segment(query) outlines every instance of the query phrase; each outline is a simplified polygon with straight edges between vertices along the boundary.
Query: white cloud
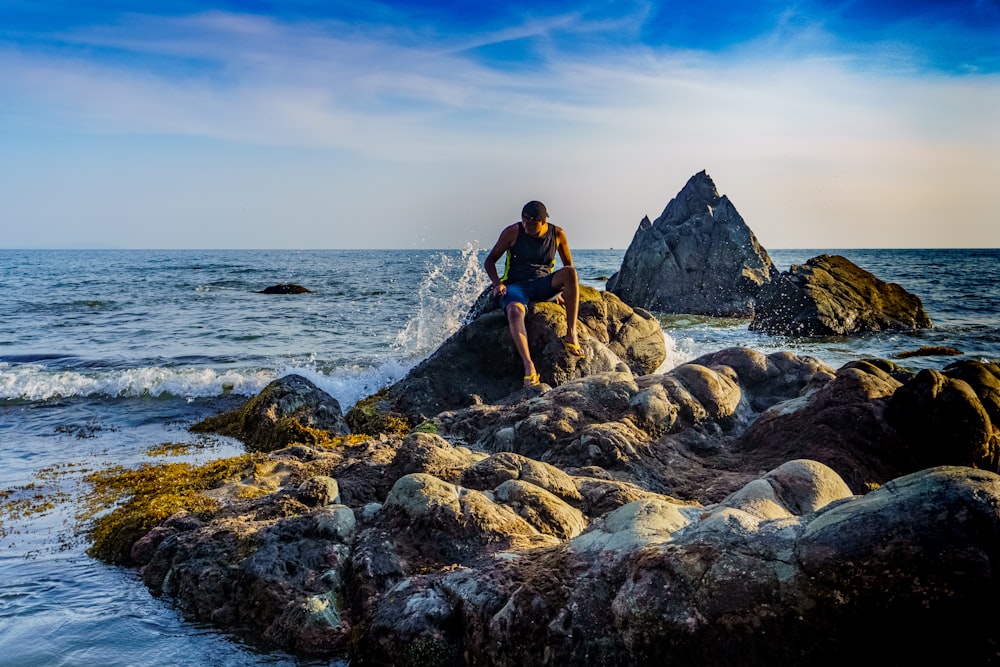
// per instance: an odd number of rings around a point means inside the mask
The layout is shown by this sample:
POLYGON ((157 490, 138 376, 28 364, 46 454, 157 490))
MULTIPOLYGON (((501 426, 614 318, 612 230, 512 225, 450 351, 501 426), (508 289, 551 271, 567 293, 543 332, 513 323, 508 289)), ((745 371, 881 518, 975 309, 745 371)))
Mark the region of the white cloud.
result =
MULTIPOLYGON (((193 161, 204 187, 181 203, 170 193, 186 183, 150 155, 141 201, 116 203, 131 216, 170 214, 171 220, 212 216, 193 228, 221 225, 215 245, 235 238, 225 220, 238 218, 248 231, 244 245, 364 246, 411 245, 400 239, 421 238, 430 246, 459 245, 474 238, 487 244, 524 198, 548 199, 581 247, 626 246, 642 215, 655 216, 691 174, 705 167, 766 244, 775 247, 1000 245, 1000 225, 983 223, 991 187, 999 181, 1000 133, 991 113, 1000 106, 1000 77, 963 78, 898 76, 859 71, 849 59, 776 59, 746 52, 742 61, 688 53, 658 54, 645 49, 586 57, 552 52, 539 68, 500 72, 469 58, 471 46, 544 33, 563 24, 526 25, 459 44, 427 43, 391 31, 363 34, 343 24, 283 24, 267 19, 216 13, 170 20, 144 17, 63 37, 92 48, 134 51, 136 56, 117 62, 13 50, 0 53, 0 88, 8 126, 106 134, 111 142, 146 146, 150 135, 211 140, 200 150, 220 153, 216 164, 245 175, 221 176, 193 161), (376 238, 328 221, 378 215, 380 224, 405 231, 376 238), (286 236, 271 239, 268 219, 279 214, 274 201, 287 208, 286 236), (459 201, 469 220, 441 221, 441 201, 459 201), (266 147, 308 152, 275 166, 266 147), (319 168, 331 178, 317 181, 308 170, 319 168), (242 145, 241 158, 223 156, 242 145)), ((0 193, 20 214, 66 222, 66 210, 42 206, 0 186, 0 193)), ((53 166, 36 176, 67 187, 80 175, 53 166)), ((97 207, 105 218, 118 217, 113 205, 78 193, 82 209, 97 207)), ((107 177, 130 180, 126 163, 107 177)), ((18 168, 0 157, 0 174, 18 168)))

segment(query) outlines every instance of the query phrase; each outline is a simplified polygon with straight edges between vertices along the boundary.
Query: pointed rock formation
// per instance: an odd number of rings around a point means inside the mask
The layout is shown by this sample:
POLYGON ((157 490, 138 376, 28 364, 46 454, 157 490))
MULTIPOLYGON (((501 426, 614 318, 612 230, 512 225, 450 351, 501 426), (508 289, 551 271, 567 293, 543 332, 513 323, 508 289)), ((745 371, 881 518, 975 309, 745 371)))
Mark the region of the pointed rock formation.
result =
POLYGON ((643 219, 625 255, 620 271, 609 280, 606 288, 634 307, 640 307, 656 312, 685 313, 719 316, 749 317, 753 314, 756 296, 762 285, 769 283, 778 273, 767 253, 726 196, 720 196, 711 178, 703 171, 694 175, 654 222, 643 219))

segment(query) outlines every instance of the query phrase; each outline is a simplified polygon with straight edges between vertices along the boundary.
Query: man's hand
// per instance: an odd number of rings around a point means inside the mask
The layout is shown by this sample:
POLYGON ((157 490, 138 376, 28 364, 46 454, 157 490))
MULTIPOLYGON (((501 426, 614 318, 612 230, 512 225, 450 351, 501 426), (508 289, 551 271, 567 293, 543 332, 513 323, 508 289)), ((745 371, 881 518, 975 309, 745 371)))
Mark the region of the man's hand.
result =
POLYGON ((505 284, 501 283, 493 287, 493 291, 495 295, 501 297, 505 296, 507 290, 505 284))
POLYGON ((564 299, 561 291, 560 293, 555 296, 553 300, 557 305, 563 306, 564 304, 564 299))

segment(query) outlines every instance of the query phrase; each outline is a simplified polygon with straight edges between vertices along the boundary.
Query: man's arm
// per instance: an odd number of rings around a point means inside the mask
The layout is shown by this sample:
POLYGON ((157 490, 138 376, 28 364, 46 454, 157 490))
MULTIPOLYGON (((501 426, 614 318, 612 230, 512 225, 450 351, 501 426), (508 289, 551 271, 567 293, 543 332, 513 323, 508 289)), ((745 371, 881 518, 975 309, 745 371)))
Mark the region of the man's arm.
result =
POLYGON ((517 223, 504 229, 494 246, 487 256, 484 263, 484 267, 491 281, 494 291, 501 294, 505 291, 505 287, 501 282, 500 277, 496 268, 496 263, 513 244, 516 240, 517 234, 517 223))
POLYGON ((557 226, 556 231, 557 251, 561 259, 563 266, 573 266, 573 261, 567 239, 563 229, 557 226))

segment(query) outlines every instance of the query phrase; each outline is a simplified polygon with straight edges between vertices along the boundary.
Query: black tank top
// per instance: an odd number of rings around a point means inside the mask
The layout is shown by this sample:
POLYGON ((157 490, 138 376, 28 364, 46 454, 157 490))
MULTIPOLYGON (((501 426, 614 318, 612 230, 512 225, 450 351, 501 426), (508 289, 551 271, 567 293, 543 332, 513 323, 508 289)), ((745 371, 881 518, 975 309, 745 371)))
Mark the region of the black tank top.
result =
POLYGON ((518 235, 514 243, 508 251, 504 274, 502 280, 505 284, 521 282, 527 280, 546 276, 554 269, 556 250, 556 229, 554 225, 548 224, 546 233, 540 237, 533 237, 523 230, 523 225, 518 223, 518 235))

